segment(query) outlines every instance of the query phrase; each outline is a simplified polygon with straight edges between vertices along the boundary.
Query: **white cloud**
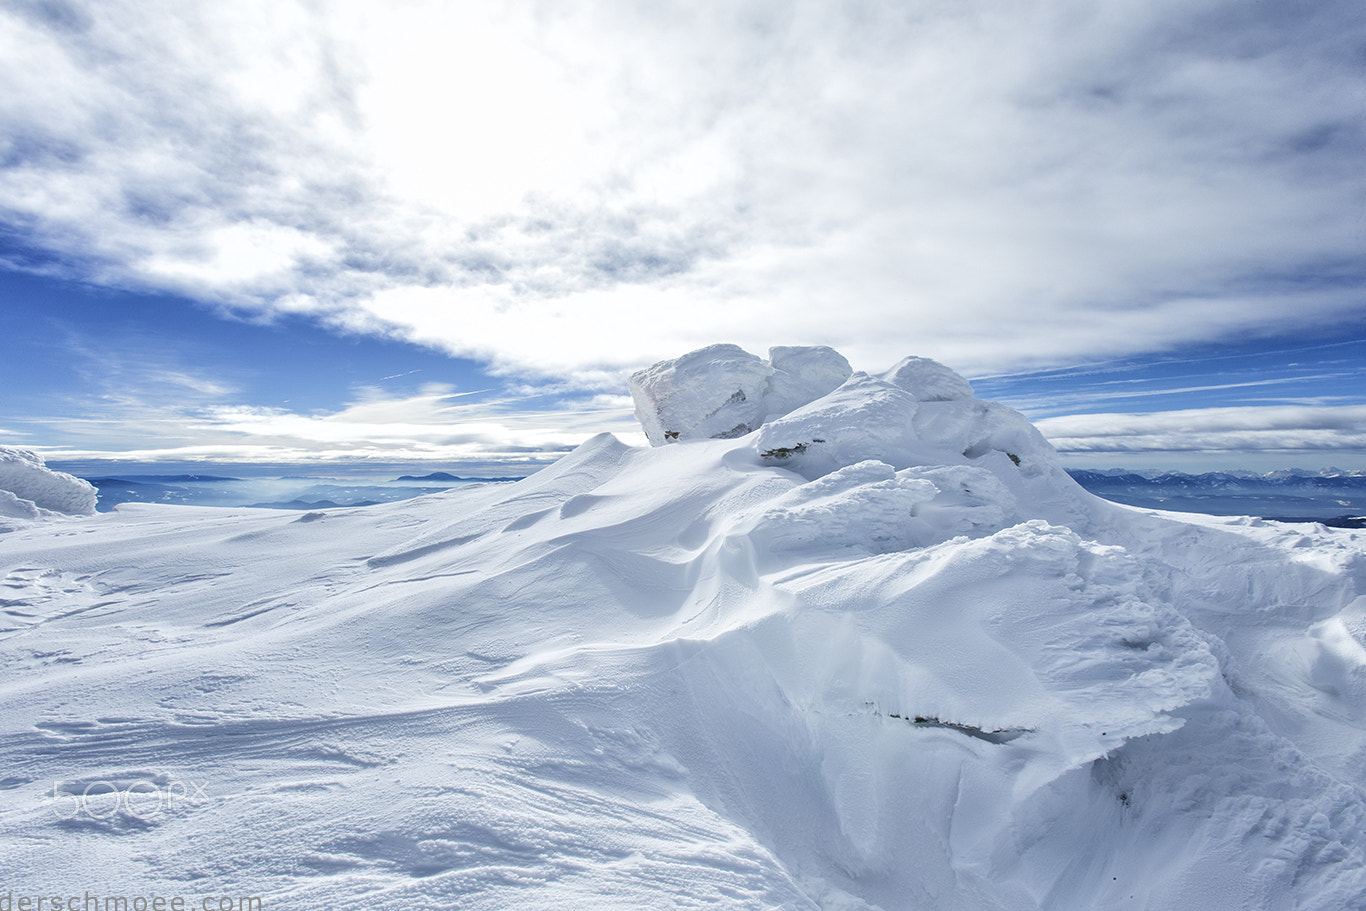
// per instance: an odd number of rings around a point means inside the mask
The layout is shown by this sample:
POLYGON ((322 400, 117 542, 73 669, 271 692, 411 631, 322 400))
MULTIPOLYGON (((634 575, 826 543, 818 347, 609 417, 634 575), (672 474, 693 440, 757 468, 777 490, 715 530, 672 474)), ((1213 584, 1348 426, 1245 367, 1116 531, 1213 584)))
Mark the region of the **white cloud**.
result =
POLYGON ((1077 382, 1070 386, 1055 384, 1055 388, 1008 395, 1009 404, 1036 420, 1063 415, 1073 415, 1077 410, 1095 408, 1132 399, 1162 400, 1166 397, 1201 398, 1211 393, 1243 392, 1242 400, 1255 399, 1260 403, 1270 401, 1278 404, 1321 407, 1350 404, 1361 399, 1355 392, 1357 378, 1350 370, 1331 373, 1309 374, 1234 382, 1160 386, 1162 382, 1169 383, 1191 378, 1173 377, 1114 380, 1107 382, 1077 382), (1319 383, 1322 388, 1343 390, 1339 395, 1304 396, 1285 395, 1283 388, 1293 385, 1300 387, 1310 383, 1319 383))
POLYGON ((1179 452, 1278 453, 1366 453, 1366 405, 1332 407, 1287 405, 1192 409, 1146 414, 1095 414, 1045 418, 1035 424, 1063 454, 1179 452))
POLYGON ((235 404, 231 389, 183 376, 180 388, 201 394, 176 398, 165 385, 151 384, 97 397, 85 415, 70 415, 48 421, 66 439, 63 445, 43 447, 45 456, 58 459, 118 459, 138 461, 233 461, 307 464, 320 462, 383 463, 429 462, 537 467, 555 459, 598 432, 615 432, 630 442, 643 437, 632 415, 629 399, 610 397, 555 401, 537 408, 529 398, 513 397, 465 401, 476 393, 462 394, 442 384, 428 384, 416 395, 393 396, 376 389, 356 389, 354 400, 338 410, 302 413, 284 408, 235 404))
POLYGON ((158 253, 139 263, 139 269, 153 281, 162 280, 186 286, 199 286, 211 292, 224 285, 251 284, 265 278, 287 272, 302 260, 332 260, 332 248, 321 239, 291 227, 253 221, 213 228, 199 239, 204 248, 201 255, 185 249, 158 253))
POLYGON ((911 351, 937 357, 966 372, 996 371, 1131 353, 1345 317, 1360 310, 1366 67, 1356 50, 1366 31, 1348 0, 1292 8, 1230 0, 998 3, 571 2, 547 5, 198 2, 24 0, 0 12, 0 218, 32 248, 3 255, 14 265, 181 292, 250 310, 306 312, 353 330, 393 334, 486 359, 503 371, 614 386, 619 370, 709 342, 834 344, 861 366, 879 367, 911 351))

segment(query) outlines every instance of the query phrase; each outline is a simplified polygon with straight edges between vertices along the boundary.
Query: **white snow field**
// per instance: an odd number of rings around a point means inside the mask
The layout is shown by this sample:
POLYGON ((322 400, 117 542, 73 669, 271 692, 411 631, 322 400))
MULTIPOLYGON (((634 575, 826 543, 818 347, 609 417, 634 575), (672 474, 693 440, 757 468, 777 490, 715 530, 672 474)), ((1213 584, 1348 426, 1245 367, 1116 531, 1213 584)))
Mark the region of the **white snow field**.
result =
POLYGON ((132 504, 96 516, 5 519, 0 555, 0 897, 74 896, 183 897, 185 907, 258 896, 264 909, 742 908, 747 909, 1345 909, 1366 907, 1366 539, 1357 531, 1142 511, 1095 499, 1066 477, 1047 442, 1015 411, 974 399, 962 378, 934 362, 911 358, 881 376, 848 374, 827 349, 779 349, 766 361, 727 346, 698 351, 633 378, 639 411, 661 446, 638 449, 603 434, 524 482, 459 489, 398 503, 306 513, 132 504))

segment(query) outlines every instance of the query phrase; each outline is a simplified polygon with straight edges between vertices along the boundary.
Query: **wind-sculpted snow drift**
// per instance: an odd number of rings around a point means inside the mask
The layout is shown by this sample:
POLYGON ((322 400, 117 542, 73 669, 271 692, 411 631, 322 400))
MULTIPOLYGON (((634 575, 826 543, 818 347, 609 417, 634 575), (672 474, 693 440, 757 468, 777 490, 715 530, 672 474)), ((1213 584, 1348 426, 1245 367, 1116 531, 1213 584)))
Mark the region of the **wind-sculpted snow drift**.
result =
POLYGON ((31 451, 0 445, 0 517, 23 518, 31 519, 53 514, 92 515, 95 511, 97 491, 90 483, 67 474, 48 469, 41 457, 31 451))
POLYGON ((721 345, 639 372, 630 384, 654 448, 634 448, 604 434, 527 480, 380 506, 296 514, 133 505, 82 522, 75 536, 37 524, 0 537, 6 567, 1 812, 7 837, 4 888, 34 895, 87 887, 113 894, 256 894, 270 907, 1021 909, 1340 909, 1366 906, 1366 547, 1356 531, 1143 512, 1094 499, 1062 472, 1048 443, 1017 412, 975 399, 963 379, 935 362, 910 358, 880 376, 853 372, 829 349, 774 349, 767 361, 721 345))

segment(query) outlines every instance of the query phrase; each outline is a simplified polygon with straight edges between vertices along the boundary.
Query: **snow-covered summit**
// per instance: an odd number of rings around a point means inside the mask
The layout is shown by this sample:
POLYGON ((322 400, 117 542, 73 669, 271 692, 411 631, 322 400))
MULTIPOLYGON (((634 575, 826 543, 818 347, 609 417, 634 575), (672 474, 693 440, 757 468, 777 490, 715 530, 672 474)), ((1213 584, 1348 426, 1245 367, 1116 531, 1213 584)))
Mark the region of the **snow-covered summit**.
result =
POLYGON ((37 518, 55 513, 70 515, 93 515, 95 511, 97 491, 90 483, 66 473, 49 469, 41 457, 28 450, 0 445, 0 516, 15 518, 37 518))
POLYGON ((836 474, 820 486, 825 512, 859 501, 862 516, 853 523, 893 524, 900 530, 890 538, 923 545, 971 530, 994 531, 1027 517, 1060 522, 1083 521, 1089 499, 1061 467, 1054 449, 1023 415, 1005 406, 975 398, 969 382, 948 367, 927 358, 907 357, 879 376, 851 370, 843 357, 827 347, 771 349, 767 362, 733 345, 714 345, 634 373, 630 385, 638 415, 653 445, 753 436, 752 447, 761 463, 788 469, 811 481, 836 474), (845 491, 832 501, 833 490, 845 491))
POLYGON ((878 377, 852 370, 843 356, 827 347, 775 347, 766 361, 734 345, 720 344, 700 349, 634 373, 628 381, 638 416, 652 445, 707 439, 734 439, 763 428, 758 442, 770 457, 782 459, 812 477, 873 457, 902 468, 974 461, 994 452, 1005 456, 1031 476, 1057 461, 1052 448, 1021 414, 998 404, 977 400, 968 381, 934 360, 909 356, 878 377))

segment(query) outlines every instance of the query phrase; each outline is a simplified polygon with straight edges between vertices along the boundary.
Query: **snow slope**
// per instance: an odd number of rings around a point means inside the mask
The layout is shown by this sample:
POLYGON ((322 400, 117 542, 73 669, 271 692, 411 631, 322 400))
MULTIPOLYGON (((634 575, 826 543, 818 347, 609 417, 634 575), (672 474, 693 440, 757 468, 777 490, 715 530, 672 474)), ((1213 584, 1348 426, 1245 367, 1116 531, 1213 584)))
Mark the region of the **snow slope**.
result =
MULTIPOLYGON (((461 489, 399 503, 301 514, 132 504, 79 522, 23 521, 0 539, 0 889, 20 894, 262 895, 264 908, 539 908, 1334 909, 1366 907, 1366 540, 1353 531, 1138 511, 1087 495, 1058 467, 1050 447, 1018 413, 979 400, 945 367, 913 359, 881 376, 860 374, 786 413, 766 412, 746 435, 634 449, 605 434, 518 484, 461 489)), ((679 380, 706 388, 708 359, 679 380)))

